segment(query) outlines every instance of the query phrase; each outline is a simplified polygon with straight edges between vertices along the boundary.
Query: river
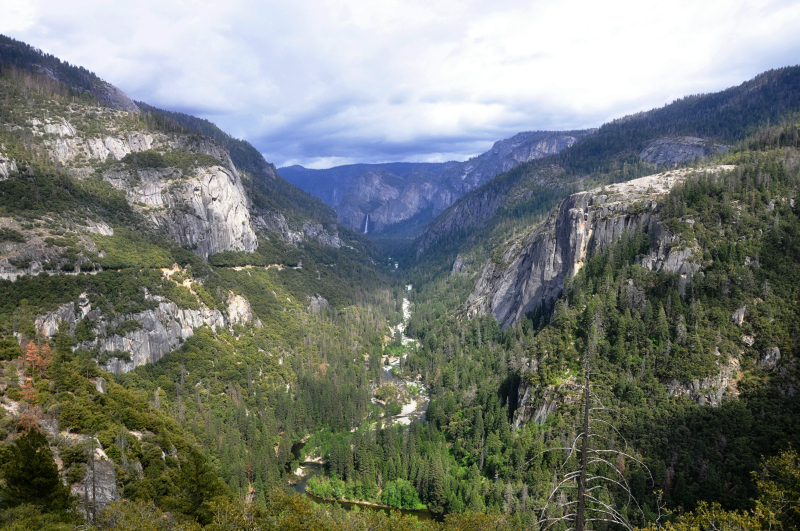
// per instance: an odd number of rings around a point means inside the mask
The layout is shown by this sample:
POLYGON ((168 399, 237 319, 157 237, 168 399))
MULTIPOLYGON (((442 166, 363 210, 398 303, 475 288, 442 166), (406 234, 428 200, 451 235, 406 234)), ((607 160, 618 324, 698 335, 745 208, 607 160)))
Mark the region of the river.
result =
MULTIPOLYGON (((435 518, 433 514, 428 509, 420 510, 398 509, 385 506, 377 506, 372 504, 348 501, 328 500, 315 496, 307 491, 308 484, 311 478, 318 474, 324 473, 322 464, 306 461, 301 464, 303 474, 293 486, 295 492, 306 495, 317 503, 337 503, 348 510, 355 506, 367 509, 378 510, 388 513, 392 511, 399 511, 404 515, 415 516, 420 520, 431 520, 435 518)), ((414 380, 398 378, 392 370, 400 364, 401 358, 389 358, 389 365, 384 365, 382 381, 404 386, 412 384, 419 388, 420 392, 411 403, 404 405, 400 414, 392 417, 393 422, 407 425, 414 421, 423 421, 428 404, 427 391, 421 382, 414 380)), ((408 298, 404 298, 402 303, 403 321, 394 327, 395 333, 401 334, 401 344, 407 347, 416 344, 415 340, 407 337, 404 332, 408 321, 411 315, 410 308, 411 304, 408 298)), ((292 446, 292 453, 299 459, 305 443, 300 441, 292 446)), ((411 285, 407 285, 407 291, 411 291, 411 285)))

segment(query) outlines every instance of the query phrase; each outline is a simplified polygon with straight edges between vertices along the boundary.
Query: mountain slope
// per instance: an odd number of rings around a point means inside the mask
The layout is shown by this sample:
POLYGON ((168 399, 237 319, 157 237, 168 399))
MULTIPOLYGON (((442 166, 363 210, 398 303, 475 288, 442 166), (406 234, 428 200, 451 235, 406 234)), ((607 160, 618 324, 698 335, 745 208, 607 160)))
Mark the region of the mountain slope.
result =
POLYGON ((72 89, 90 93, 106 106, 117 109, 132 112, 137 112, 139 107, 122 91, 84 68, 66 63, 27 44, 0 34, 0 63, 10 65, 44 74, 72 89))
POLYGON ((414 254, 419 257, 439 241, 450 247, 457 245, 451 240, 456 234, 489 224, 497 226, 505 223, 505 212, 512 212, 526 202, 520 199, 529 185, 522 182, 536 178, 541 173, 552 173, 552 167, 561 174, 556 186, 570 186, 588 179, 598 184, 625 181, 652 173, 659 167, 687 163, 699 156, 708 156, 725 151, 728 144, 742 140, 762 126, 773 124, 800 110, 800 67, 788 67, 766 72, 738 86, 720 92, 686 97, 664 107, 628 116, 603 125, 593 134, 584 136, 571 147, 558 154, 527 163, 511 172, 503 179, 495 179, 457 201, 428 226, 414 243, 414 254), (480 215, 473 215, 477 202, 494 206, 480 210, 480 215), (498 211, 500 218, 492 219, 498 211))
POLYGON ((370 164, 355 164, 339 166, 326 169, 311 169, 297 165, 279 168, 278 173, 299 188, 307 191, 327 204, 333 206, 340 203, 345 192, 350 186, 354 179, 368 170, 384 170, 404 179, 410 174, 417 172, 428 172, 437 174, 450 166, 459 163, 451 161, 444 163, 423 163, 405 162, 370 164))
POLYGON ((254 185, 261 194, 262 209, 279 211, 293 221, 302 223, 303 219, 313 219, 322 224, 327 228, 335 230, 336 214, 331 208, 284 180, 277 172, 274 165, 265 161, 262 155, 249 142, 232 137, 207 120, 181 113, 159 109, 142 102, 136 102, 143 111, 163 116, 168 122, 185 128, 189 131, 197 133, 213 139, 220 144, 229 152, 231 159, 238 169, 251 174, 254 185))
MULTIPOLYGON (((580 430, 584 359, 590 358, 598 400, 615 411, 616 442, 648 467, 642 469, 627 457, 624 477, 640 484, 631 490, 645 514, 627 513, 642 523, 656 514, 657 490, 668 508, 696 509, 700 502, 721 504, 726 511, 750 510, 758 493, 749 476, 762 470, 760 460, 797 444, 800 431, 800 350, 800 316, 797 311, 799 239, 797 121, 790 115, 781 126, 761 129, 713 161, 568 195, 544 222, 507 226, 509 237, 484 254, 466 239, 453 269, 436 254, 422 260, 409 273, 415 311, 407 332, 426 347, 411 354, 402 370, 421 375, 433 392, 426 419, 447 433, 454 456, 466 470, 473 466, 488 478, 506 478, 504 505, 522 507, 528 499, 546 499, 554 472, 563 465, 562 449, 580 430)), ((621 490, 609 496, 621 505, 628 494, 621 490)), ((480 247, 494 241, 487 237, 478 241, 480 247)), ((576 502, 568 493, 564 502, 576 502)))
MULTIPOLYGON (((382 338, 396 312, 387 280, 369 256, 368 242, 345 230, 341 232, 331 209, 268 172, 271 167, 247 145, 211 129, 220 142, 149 108, 133 112, 110 107, 87 90, 76 90, 38 69, 0 62, 0 379, 2 468, 20 433, 40 430, 47 436, 40 454, 55 457, 56 484, 67 483, 80 497, 81 513, 43 507, 44 514, 61 514, 67 524, 76 524, 122 497, 137 503, 155 503, 182 520, 209 523, 210 511, 184 503, 188 499, 231 501, 252 493, 263 500, 269 488, 286 485, 292 443, 322 423, 347 432, 368 413, 372 391, 368 370, 381 371, 377 362, 355 364, 352 360, 382 349, 382 338), (252 155, 253 165, 241 171, 226 148, 227 142, 242 159, 252 155)), ((13 508, 3 505, 4 518, 23 518, 13 508)))

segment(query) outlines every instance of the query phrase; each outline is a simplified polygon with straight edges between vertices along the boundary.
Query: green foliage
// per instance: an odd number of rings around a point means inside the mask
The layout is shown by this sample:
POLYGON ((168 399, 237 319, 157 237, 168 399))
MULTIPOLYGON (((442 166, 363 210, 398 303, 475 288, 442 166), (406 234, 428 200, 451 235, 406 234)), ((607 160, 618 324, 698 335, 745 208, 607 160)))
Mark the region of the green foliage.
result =
POLYGON ((186 171, 196 167, 205 167, 221 165, 220 161, 210 155, 185 151, 173 150, 162 153, 152 150, 146 150, 141 152, 133 152, 126 155, 120 161, 134 168, 140 169, 153 168, 176 168, 186 171))
POLYGON ((25 243, 26 240, 23 234, 16 230, 10 228, 2 227, 0 230, 0 242, 25 243))
POLYGON ((131 319, 133 320, 128 320, 121 323, 114 329, 114 333, 118 335, 123 336, 131 332, 142 329, 142 325, 141 322, 131 319))
POLYGON ((759 493, 759 498, 756 504, 756 514, 766 523, 768 528, 776 527, 780 529, 800 529, 800 457, 795 449, 790 448, 777 455, 769 458, 763 459, 761 469, 753 474, 759 493))
MULTIPOLYGON (((697 508, 700 500, 720 503, 723 510, 752 507, 755 491, 748 474, 758 467, 759 456, 799 442, 800 401, 779 390, 784 377, 797 378, 787 359, 796 360, 800 316, 795 310, 800 276, 800 219, 788 200, 799 184, 795 151, 735 153, 736 171, 713 175, 697 175, 674 189, 664 202, 656 220, 675 236, 673 245, 692 249, 701 271, 685 284, 678 275, 637 267, 637 256, 649 251, 650 238, 645 226, 623 236, 613 247, 588 259, 559 300, 537 307, 521 322, 502 333, 492 317, 466 321, 457 313, 474 286, 475 276, 432 273, 422 268, 411 277, 415 310, 407 330, 424 347, 408 355, 403 372, 422 375, 433 396, 426 415, 431 425, 445 434, 455 461, 509 485, 510 504, 503 492, 477 488, 486 507, 513 507, 521 502, 520 484, 526 483, 531 500, 547 494, 540 489, 550 481, 555 463, 544 457, 525 463, 544 448, 571 437, 576 413, 570 405, 574 398, 579 358, 594 324, 602 330, 598 344, 598 376, 608 380, 619 409, 618 427, 629 443, 642 452, 669 507, 697 508), (723 400, 716 409, 667 393, 667 385, 716 385, 713 380, 726 363, 739 363, 744 374, 738 375, 738 399, 723 400), (548 401, 558 404, 558 412, 540 426, 529 420, 520 431, 512 429, 518 416, 546 408, 548 401), (770 346, 780 347, 785 377, 760 368, 761 351, 770 346), (748 313, 741 329, 731 321, 731 313, 746 304, 748 313), (526 413, 518 409, 522 391, 529 394, 526 413), (756 340, 751 348, 741 338, 746 333, 756 340)), ((654 514, 656 501, 635 471, 628 470, 635 496, 654 514)), ((445 487, 449 512, 469 504, 466 492, 452 493, 445 487)), ((709 395, 714 389, 700 389, 698 394, 709 395)))
POLYGON ((211 467, 202 453, 197 450, 192 450, 176 478, 175 483, 178 490, 173 496, 163 502, 165 507, 172 507, 203 525, 211 523, 213 519, 213 502, 223 503, 229 492, 225 485, 211 467))
POLYGON ((25 504, 35 504, 41 511, 49 513, 66 513, 70 511, 72 502, 68 488, 62 484, 45 436, 40 431, 32 430, 16 439, 10 446, 5 448, 2 457, 2 475, 6 485, 2 489, 3 506, 8 507, 15 507, 25 504))
POLYGON ((43 531, 72 531, 76 529, 75 522, 76 518, 72 518, 67 515, 48 513, 43 513, 40 506, 33 504, 23 504, 10 509, 0 511, 0 528, 4 531, 28 531, 32 530, 43 531))
POLYGON ((106 269, 147 268, 170 268, 174 261, 173 256, 161 246, 154 245, 137 233, 123 229, 116 229, 114 236, 95 236, 95 242, 99 249, 106 254, 101 260, 102 266, 106 269))
POLYGON ((400 478, 396 480, 388 482, 385 486, 380 498, 384 504, 394 507, 411 509, 418 508, 421 504, 416 490, 412 484, 407 480, 400 478))

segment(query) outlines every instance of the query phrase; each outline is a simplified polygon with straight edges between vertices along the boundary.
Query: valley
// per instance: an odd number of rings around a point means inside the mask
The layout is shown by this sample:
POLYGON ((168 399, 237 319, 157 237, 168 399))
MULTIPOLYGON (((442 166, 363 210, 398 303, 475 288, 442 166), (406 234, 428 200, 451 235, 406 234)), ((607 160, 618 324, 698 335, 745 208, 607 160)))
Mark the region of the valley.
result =
POLYGON ((726 91, 688 97, 587 130, 522 132, 465 162, 359 164, 314 171, 296 165, 277 169, 249 142, 232 137, 207 120, 137 102, 95 75, 5 36, 0 40, 0 529, 94 530, 349 529, 568 529, 579 501, 588 515, 612 509, 615 524, 590 524, 593 529, 796 529, 796 506, 800 421, 800 128, 800 66, 771 70, 726 91), (616 479, 603 487, 590 487, 581 477, 616 479), (615 459, 583 460, 589 454, 614 453, 615 459))

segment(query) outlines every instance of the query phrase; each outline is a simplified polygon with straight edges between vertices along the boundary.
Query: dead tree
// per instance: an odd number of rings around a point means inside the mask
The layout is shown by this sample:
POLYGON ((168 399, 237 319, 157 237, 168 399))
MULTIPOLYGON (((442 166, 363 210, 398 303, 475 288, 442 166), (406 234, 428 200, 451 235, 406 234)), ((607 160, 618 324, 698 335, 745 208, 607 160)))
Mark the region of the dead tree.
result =
MULTIPOLYGON (((592 361, 596 352, 597 330, 596 324, 591 330, 584 356, 582 397, 580 407, 580 431, 572 440, 570 446, 551 448, 539 453, 525 463, 530 463, 545 453, 553 451, 561 451, 567 454, 560 467, 544 505, 540 508, 537 524, 541 530, 551 529, 560 522, 566 525, 566 530, 585 531, 594 527, 593 522, 601 522, 633 531, 633 527, 626 515, 629 510, 637 511, 644 518, 644 512, 633 495, 624 473, 625 459, 640 465, 654 485, 653 477, 647 466, 627 449, 627 443, 613 422, 612 415, 615 409, 608 406, 595 390, 603 387, 592 380, 598 376, 592 370, 592 361), (621 494, 623 499, 613 500, 621 494)), ((656 513, 660 516, 660 506, 656 513)))

